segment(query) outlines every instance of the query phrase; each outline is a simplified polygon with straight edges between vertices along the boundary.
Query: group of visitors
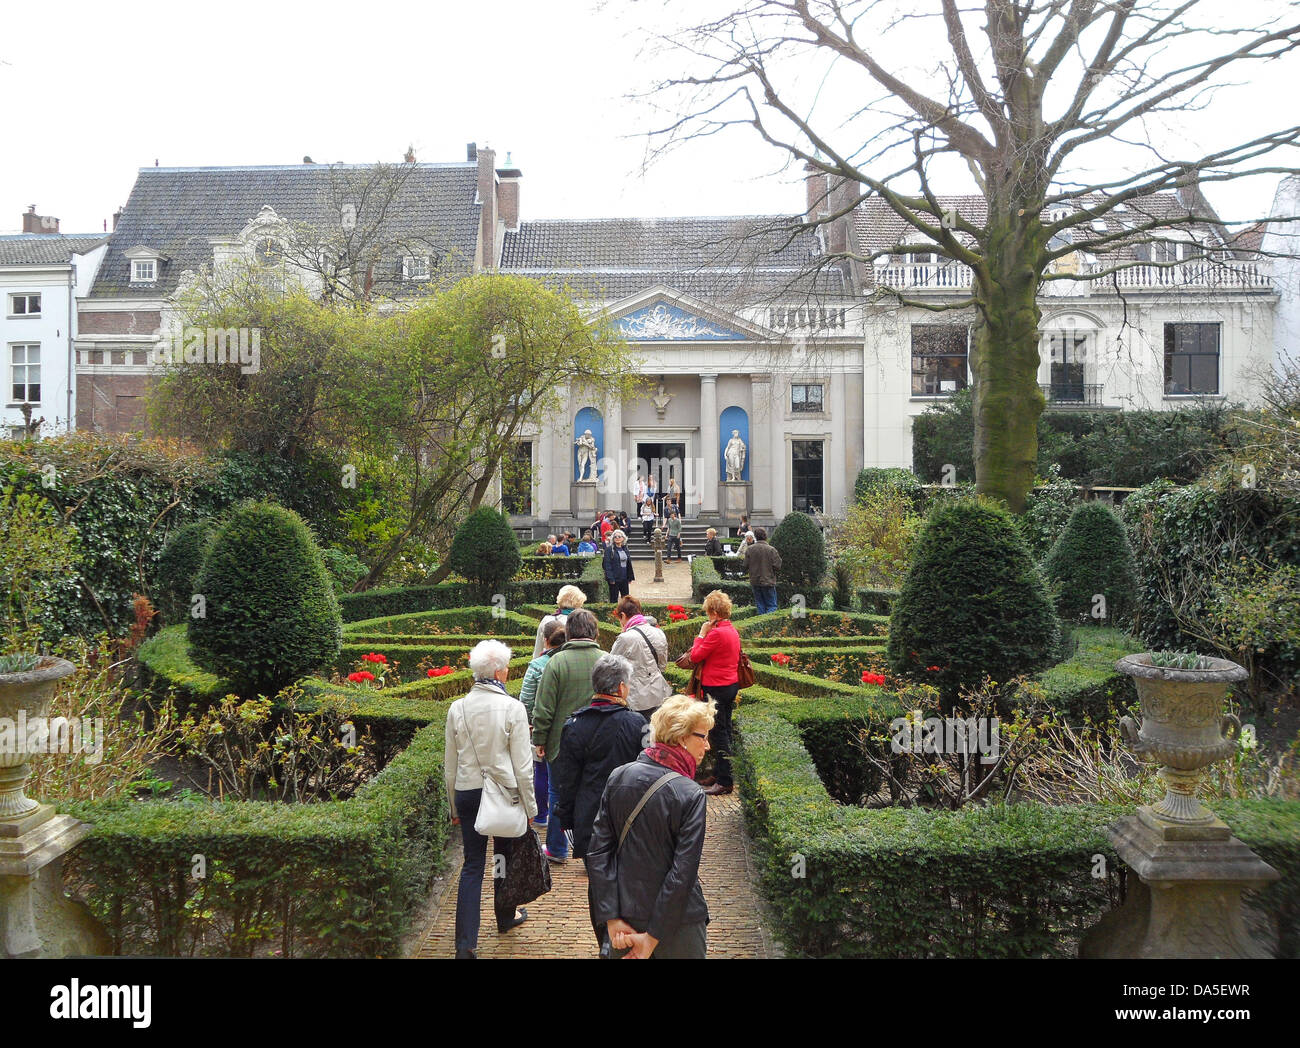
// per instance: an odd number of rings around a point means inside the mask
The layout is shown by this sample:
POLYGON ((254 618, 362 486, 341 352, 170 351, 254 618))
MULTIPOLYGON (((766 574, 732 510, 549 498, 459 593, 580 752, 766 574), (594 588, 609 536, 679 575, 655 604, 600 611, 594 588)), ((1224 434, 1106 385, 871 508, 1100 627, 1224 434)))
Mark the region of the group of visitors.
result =
POLYGON ((638 475, 634 491, 637 516, 644 520, 648 504, 650 520, 656 517, 667 518, 673 511, 679 514, 683 510, 681 489, 676 476, 670 476, 665 489, 661 491, 658 487, 655 476, 652 471, 649 475, 638 475))
MULTIPOLYGON (((663 673, 669 657, 667 637, 636 599, 623 594, 614 611, 623 629, 607 655, 597 644, 598 623, 577 586, 561 588, 555 610, 541 621, 518 701, 506 692, 510 650, 498 640, 483 640, 469 655, 474 687, 448 709, 446 730, 447 784, 454 822, 460 823, 465 855, 457 894, 456 957, 475 958, 487 839, 474 825, 486 791, 503 787, 536 826, 545 826, 544 858, 554 864, 583 859, 593 932, 602 956, 703 958, 708 911, 698 877, 706 823, 706 796, 732 793, 731 720, 739 688, 740 639, 731 621, 731 600, 718 590, 704 600, 706 619, 687 656, 698 668, 698 695, 677 695, 663 673), (709 749, 716 751, 713 776, 696 781, 700 765, 709 749)), ((495 880, 497 930, 503 934, 527 920, 527 910, 502 903, 501 879, 495 880)), ((496 838, 493 847, 509 866, 536 838, 496 838)))

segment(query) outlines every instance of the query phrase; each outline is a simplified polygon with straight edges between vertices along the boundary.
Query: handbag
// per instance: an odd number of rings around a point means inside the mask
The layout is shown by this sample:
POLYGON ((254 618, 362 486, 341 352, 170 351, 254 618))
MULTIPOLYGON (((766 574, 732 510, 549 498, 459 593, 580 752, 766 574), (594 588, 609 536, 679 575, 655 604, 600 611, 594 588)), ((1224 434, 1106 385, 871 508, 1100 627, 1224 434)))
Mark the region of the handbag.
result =
POLYGON ((528 829, 521 837, 513 842, 506 857, 504 878, 494 882, 494 889, 499 911, 509 911, 535 900, 550 891, 552 887, 550 864, 546 859, 536 832, 528 829))
MULTIPOLYGON (((667 771, 647 789, 629 815, 621 830, 614 854, 617 862, 617 856, 635 820, 647 803, 656 792, 671 779, 680 774, 674 771, 667 771)), ((602 925, 601 930, 601 939, 599 955, 601 959, 613 959, 614 952, 608 936, 607 926, 602 925)))
POLYGON ((675 665, 682 669, 691 669, 691 676, 687 685, 683 688, 681 693, 690 696, 698 696, 702 694, 702 675, 703 663, 695 663, 690 660, 689 651, 675 659, 675 665))
POLYGON ((507 838, 520 838, 527 830, 527 816, 521 801, 517 784, 511 789, 504 786, 483 770, 462 706, 461 719, 483 782, 480 803, 474 829, 480 835, 507 838))
POLYGON ((738 685, 741 689, 755 685, 755 675, 748 656, 742 651, 739 655, 737 669, 738 681, 738 685))

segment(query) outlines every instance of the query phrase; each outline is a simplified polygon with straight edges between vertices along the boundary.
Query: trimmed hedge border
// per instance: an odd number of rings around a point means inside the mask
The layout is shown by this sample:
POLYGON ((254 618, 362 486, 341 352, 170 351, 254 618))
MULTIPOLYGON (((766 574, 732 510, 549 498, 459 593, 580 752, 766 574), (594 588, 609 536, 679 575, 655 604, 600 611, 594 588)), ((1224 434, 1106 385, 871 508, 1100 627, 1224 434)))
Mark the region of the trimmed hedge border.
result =
MULTIPOLYGON (((754 605, 752 588, 747 580, 725 580, 718 568, 718 562, 737 558, 718 558, 706 556, 695 556, 691 562, 692 588, 692 598, 695 603, 701 603, 706 595, 713 590, 720 590, 730 597, 734 605, 754 605)), ((831 591, 825 588, 816 588, 804 591, 788 584, 777 584, 778 601, 788 603, 795 592, 803 592, 807 608, 820 608, 824 599, 831 591)))
MULTIPOLYGON (((810 956, 923 957, 1073 957, 1079 937, 1117 900, 1119 863, 1103 834, 1104 826, 1127 810, 1093 805, 1054 807, 1030 803, 942 812, 913 808, 868 809, 837 805, 827 792, 801 735, 807 710, 787 703, 780 709, 760 699, 738 709, 738 768, 749 826, 763 845, 763 880, 789 951, 810 956), (1109 879, 1102 882, 1091 877, 1093 854, 1108 856, 1109 879)), ((1294 802, 1244 801, 1220 803, 1219 812, 1237 835, 1283 873, 1283 879, 1261 892, 1257 904, 1279 917, 1282 955, 1295 957, 1300 932, 1300 805, 1294 802)))

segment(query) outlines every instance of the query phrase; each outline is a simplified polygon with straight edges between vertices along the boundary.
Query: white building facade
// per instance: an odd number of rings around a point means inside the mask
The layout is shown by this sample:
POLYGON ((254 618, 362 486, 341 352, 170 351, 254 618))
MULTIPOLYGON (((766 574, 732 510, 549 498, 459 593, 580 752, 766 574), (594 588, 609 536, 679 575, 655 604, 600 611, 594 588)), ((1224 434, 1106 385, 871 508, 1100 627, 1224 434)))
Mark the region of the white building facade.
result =
POLYGON ((73 349, 77 326, 76 300, 88 293, 105 250, 105 237, 93 235, 66 235, 55 233, 27 233, 0 237, 0 346, 3 350, 4 400, 0 431, 12 438, 24 434, 28 417, 42 435, 67 432, 75 428, 75 368, 73 349))

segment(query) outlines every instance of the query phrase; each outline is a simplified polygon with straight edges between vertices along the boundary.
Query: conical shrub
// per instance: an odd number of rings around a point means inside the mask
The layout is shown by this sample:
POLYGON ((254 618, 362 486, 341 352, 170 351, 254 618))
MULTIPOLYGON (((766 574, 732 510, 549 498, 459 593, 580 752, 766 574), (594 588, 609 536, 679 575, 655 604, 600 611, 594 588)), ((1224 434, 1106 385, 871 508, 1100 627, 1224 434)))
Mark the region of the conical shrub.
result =
POLYGON ((276 695, 282 688, 337 658, 341 647, 341 621, 339 607, 319 549, 309 529, 294 512, 269 503, 245 503, 236 509, 213 539, 194 587, 201 599, 200 616, 189 618, 189 636, 194 659, 201 667, 228 680, 241 696, 276 695))
POLYGON ((1059 614, 1065 622, 1091 622, 1097 624, 1124 624, 1131 618, 1136 600, 1137 581, 1134 554, 1122 524, 1117 515, 1104 503, 1093 501, 1081 504, 1073 511, 1064 529, 1046 555, 1042 565, 1059 614))

